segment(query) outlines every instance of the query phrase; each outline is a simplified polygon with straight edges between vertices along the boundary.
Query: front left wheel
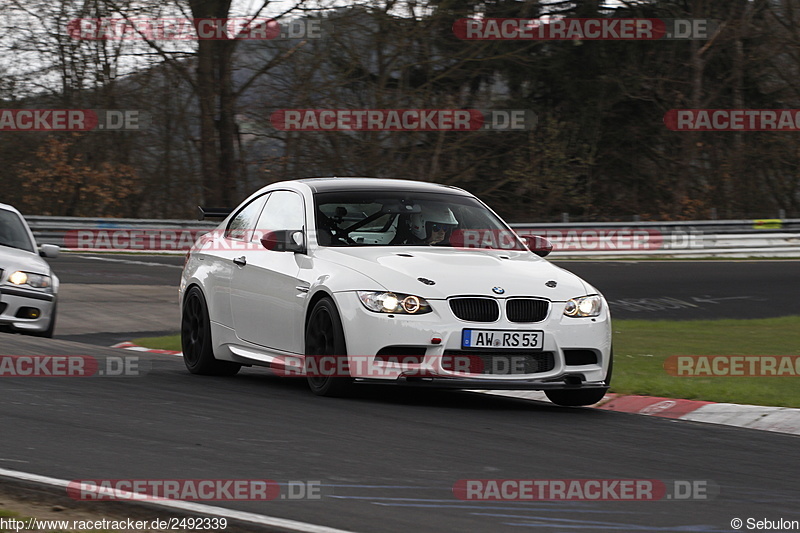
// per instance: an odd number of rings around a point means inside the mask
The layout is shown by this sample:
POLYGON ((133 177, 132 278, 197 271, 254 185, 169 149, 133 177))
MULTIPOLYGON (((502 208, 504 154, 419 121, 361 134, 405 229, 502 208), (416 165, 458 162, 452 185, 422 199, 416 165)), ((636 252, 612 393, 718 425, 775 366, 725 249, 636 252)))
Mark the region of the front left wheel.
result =
POLYGON ((545 391, 547 398, 555 404, 562 406, 587 406, 596 404, 602 400, 610 387, 613 370, 613 347, 610 353, 609 365, 604 382, 605 388, 578 390, 551 390, 545 391))
POLYGON ((593 405, 601 401, 607 392, 608 388, 601 388, 597 389, 573 390, 546 390, 545 393, 548 399, 553 403, 560 406, 586 406, 593 405))
POLYGON ((234 362, 217 360, 214 356, 209 317, 207 304, 202 292, 198 287, 194 286, 189 291, 184 301, 181 324, 181 342, 184 362, 188 370, 193 374, 227 376, 236 375, 242 366, 234 362))

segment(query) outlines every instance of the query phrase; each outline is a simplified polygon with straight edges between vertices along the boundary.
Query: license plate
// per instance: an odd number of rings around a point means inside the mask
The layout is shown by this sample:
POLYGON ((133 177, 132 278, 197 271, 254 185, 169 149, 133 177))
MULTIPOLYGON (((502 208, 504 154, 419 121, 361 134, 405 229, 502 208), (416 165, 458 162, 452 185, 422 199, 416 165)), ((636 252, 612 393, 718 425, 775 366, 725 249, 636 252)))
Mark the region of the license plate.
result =
POLYGON ((490 348, 513 349, 542 350, 544 343, 544 331, 495 330, 473 329, 462 329, 462 348, 490 348))

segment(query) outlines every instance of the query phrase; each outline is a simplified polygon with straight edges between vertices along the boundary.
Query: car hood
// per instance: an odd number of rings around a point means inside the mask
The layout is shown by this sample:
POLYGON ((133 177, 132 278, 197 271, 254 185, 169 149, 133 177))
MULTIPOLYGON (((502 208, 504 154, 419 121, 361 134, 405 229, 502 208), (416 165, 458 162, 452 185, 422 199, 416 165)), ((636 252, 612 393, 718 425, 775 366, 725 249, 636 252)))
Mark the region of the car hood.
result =
MULTIPOLYGON (((478 295, 499 296, 492 290, 497 287, 503 290, 502 297, 521 296, 541 296, 556 301, 563 301, 595 291, 577 276, 527 252, 496 250, 456 250, 448 248, 408 247, 352 247, 346 248, 328 247, 319 249, 315 255, 319 259, 350 268, 370 278, 387 290, 418 295, 430 299, 441 299, 456 295, 478 295), (422 278, 435 282, 432 286, 417 279, 422 278)), ((374 288, 365 286, 348 288, 368 290, 374 288)))
POLYGON ((51 275, 51 270, 49 264, 38 255, 30 252, 15 248, 0 245, 0 269, 4 270, 3 279, 6 279, 9 274, 19 270, 46 275, 51 275))

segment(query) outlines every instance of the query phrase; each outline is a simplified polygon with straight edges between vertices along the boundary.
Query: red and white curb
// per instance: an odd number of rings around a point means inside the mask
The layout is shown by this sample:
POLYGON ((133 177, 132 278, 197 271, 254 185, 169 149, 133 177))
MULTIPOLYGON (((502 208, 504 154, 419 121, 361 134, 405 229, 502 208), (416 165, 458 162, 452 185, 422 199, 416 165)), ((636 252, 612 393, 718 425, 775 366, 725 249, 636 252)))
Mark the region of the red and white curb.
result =
MULTIPOLYGON (((602 401, 592 407, 602 410, 630 413, 674 419, 725 425, 797 435, 800 435, 800 409, 792 408, 748 405, 646 396, 608 394, 602 401)), ((479 391, 490 394, 539 401, 548 401, 544 393, 539 391, 479 391)))
MULTIPOLYGON (((602 401, 592 407, 602 410, 630 413, 674 419, 725 425, 797 435, 800 435, 800 409, 793 408, 747 405, 647 396, 607 394, 602 401)), ((535 401, 550 402, 542 391, 472 391, 494 395, 535 401)), ((150 349, 136 345, 130 342, 122 342, 111 347, 144 352, 181 356, 180 351, 150 349)))

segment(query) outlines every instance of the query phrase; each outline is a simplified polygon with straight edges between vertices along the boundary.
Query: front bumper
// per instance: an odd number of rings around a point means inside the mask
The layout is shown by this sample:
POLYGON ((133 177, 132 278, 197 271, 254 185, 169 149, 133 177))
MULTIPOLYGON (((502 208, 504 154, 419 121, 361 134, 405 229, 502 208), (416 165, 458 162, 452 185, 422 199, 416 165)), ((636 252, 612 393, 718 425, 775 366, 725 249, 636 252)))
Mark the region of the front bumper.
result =
POLYGON ((56 294, 13 286, 3 285, 0 289, 0 327, 9 328, 15 331, 37 333, 46 331, 49 327, 55 311, 56 294), (38 318, 28 318, 31 309, 37 310, 38 318))
POLYGON ((368 384, 392 384, 405 386, 447 389, 492 390, 575 390, 598 389, 607 390, 608 386, 604 383, 567 383, 563 381, 547 382, 532 380, 494 380, 440 377, 436 378, 423 378, 401 377, 395 380, 391 380, 367 378, 359 378, 354 380, 355 383, 368 384))
POLYGON ((611 357, 611 326, 607 303, 604 302, 600 316, 592 318, 572 318, 563 315, 564 302, 551 302, 549 313, 543 321, 532 323, 511 322, 503 315, 496 322, 484 323, 463 321, 454 316, 446 300, 430 300, 432 313, 416 316, 374 313, 365 309, 354 292, 335 293, 335 299, 342 318, 348 355, 363 357, 372 357, 389 347, 400 355, 404 349, 424 357, 424 362, 418 365, 376 360, 370 365, 353 365, 351 375, 359 382, 460 389, 550 390, 607 388, 605 381, 611 357), (461 349, 462 330, 466 328, 522 331, 539 330, 544 331, 544 345, 541 352, 527 352, 512 350, 483 350, 483 354, 502 356, 529 355, 539 353, 552 353, 554 363, 546 370, 530 373, 472 373, 448 370, 442 360, 461 353, 468 357, 475 354, 474 350, 461 349), (596 361, 591 364, 567 364, 565 350, 589 350, 596 354, 596 361), (365 368, 379 371, 362 372, 365 368))

